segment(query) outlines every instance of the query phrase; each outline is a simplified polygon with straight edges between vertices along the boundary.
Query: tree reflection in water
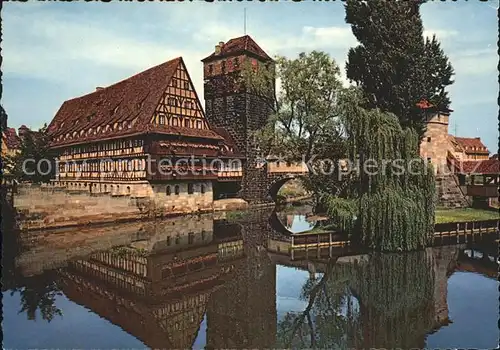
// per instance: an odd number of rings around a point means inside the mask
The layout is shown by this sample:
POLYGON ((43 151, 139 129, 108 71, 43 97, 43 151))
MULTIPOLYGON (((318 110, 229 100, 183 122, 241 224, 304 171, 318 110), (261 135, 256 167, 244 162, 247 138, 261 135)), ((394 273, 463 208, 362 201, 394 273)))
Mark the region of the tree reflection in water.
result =
POLYGON ((10 295, 12 296, 17 293, 20 293, 21 302, 20 300, 21 307, 18 313, 26 313, 28 320, 36 320, 38 310, 43 320, 50 322, 57 316, 62 317, 62 312, 56 305, 56 297, 63 295, 58 285, 57 271, 50 271, 37 276, 30 277, 23 280, 22 286, 11 289, 10 295))
POLYGON ((313 275, 303 286, 300 298, 308 303, 303 312, 288 312, 279 323, 277 329, 278 346, 289 348, 362 348, 369 347, 399 348, 424 347, 426 334, 434 325, 434 289, 435 281, 432 252, 427 251, 402 254, 372 254, 366 260, 359 263, 343 263, 331 261, 327 264, 324 274, 318 279, 313 275))

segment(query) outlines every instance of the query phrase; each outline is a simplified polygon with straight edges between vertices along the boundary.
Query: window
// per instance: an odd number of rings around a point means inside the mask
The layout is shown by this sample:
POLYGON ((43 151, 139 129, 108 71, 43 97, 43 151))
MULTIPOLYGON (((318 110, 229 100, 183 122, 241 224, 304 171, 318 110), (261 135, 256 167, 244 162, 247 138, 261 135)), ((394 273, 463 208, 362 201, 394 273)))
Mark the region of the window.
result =
POLYGON ((427 142, 431 142, 431 137, 427 137, 427 142))
POLYGON ((180 192, 179 185, 176 185, 174 189, 175 193, 175 195, 179 195, 180 192))
POLYGON ((185 90, 189 90, 189 88, 190 86, 188 81, 184 81, 184 88, 185 90))
POLYGON ((203 194, 205 193, 205 186, 203 183, 201 186, 200 192, 203 194))
POLYGON ((159 120, 159 124, 164 125, 165 123, 165 117, 164 115, 160 115, 159 120))
POLYGON ((189 233, 188 236, 188 244, 193 244, 194 242, 194 233, 189 233))
POLYGON ((427 159, 428 163, 431 163, 431 159, 429 156, 427 159))
POLYGON ((174 79, 172 79, 172 85, 175 89, 177 86, 177 81, 174 77, 174 79))
POLYGON ((197 128, 200 129, 202 128, 202 122, 201 121, 197 121, 197 128))
POLYGON ((189 119, 185 119, 184 124, 185 127, 189 127, 190 126, 189 119))
POLYGON ((185 108, 190 109, 192 108, 192 103, 190 101, 186 101, 185 104, 185 108))
POLYGON ((209 66, 208 72, 209 70, 209 74, 212 74, 213 72, 213 66, 211 63, 209 66))
POLYGON ((172 187, 168 186, 166 188, 166 195, 169 196, 171 195, 171 188, 172 187))
POLYGON ((130 194, 131 192, 131 188, 129 187, 127 187, 127 194, 130 194))
POLYGON ((221 63, 221 70, 223 74, 226 72, 226 65, 225 63, 227 62, 223 61, 221 63))
POLYGON ((188 185, 188 194, 193 194, 194 192, 194 185, 190 183, 188 185))

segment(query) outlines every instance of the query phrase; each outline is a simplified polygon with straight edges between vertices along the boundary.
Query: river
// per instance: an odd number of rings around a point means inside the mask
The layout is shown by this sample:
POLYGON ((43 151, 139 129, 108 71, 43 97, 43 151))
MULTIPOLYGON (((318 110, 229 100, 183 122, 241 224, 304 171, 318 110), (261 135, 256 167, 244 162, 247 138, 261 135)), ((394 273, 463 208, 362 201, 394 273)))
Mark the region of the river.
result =
POLYGON ((173 348, 177 349, 260 348, 470 348, 490 349, 498 347, 499 283, 496 278, 496 255, 478 245, 432 247, 424 251, 401 254, 365 254, 353 252, 332 256, 310 254, 315 258, 293 259, 284 247, 289 241, 285 231, 297 233, 312 229, 317 224, 306 217, 308 208, 290 208, 275 215, 286 230, 279 234, 269 222, 269 210, 247 216, 231 217, 194 216, 147 223, 137 223, 89 229, 74 229, 61 232, 25 234, 7 232, 5 236, 3 307, 4 348, 115 349, 173 348))

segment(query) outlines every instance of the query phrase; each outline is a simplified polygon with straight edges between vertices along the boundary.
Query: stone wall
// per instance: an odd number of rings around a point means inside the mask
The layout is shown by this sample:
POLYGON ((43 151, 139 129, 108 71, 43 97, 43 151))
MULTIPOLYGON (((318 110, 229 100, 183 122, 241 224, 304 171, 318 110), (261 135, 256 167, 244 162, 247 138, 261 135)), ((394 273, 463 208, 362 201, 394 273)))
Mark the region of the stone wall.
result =
MULTIPOLYGON (((193 194, 188 194, 188 182, 174 182, 167 184, 155 184, 147 186, 148 197, 135 197, 129 194, 95 193, 81 189, 74 190, 51 186, 47 187, 28 186, 19 188, 18 193, 14 198, 14 205, 19 215, 19 225, 21 229, 42 229, 69 226, 85 225, 91 223, 100 223, 164 216, 213 211, 213 200, 212 185, 210 181, 193 183, 193 194), (167 195, 167 186, 170 186, 170 195, 167 195), (204 186, 204 193, 201 193, 201 186, 204 186), (179 189, 179 194, 175 190, 177 185, 179 189)), ((143 184, 136 184, 142 188, 143 184)), ((119 184, 114 184, 116 189, 119 184)), ((89 182, 88 186, 93 186, 89 182)))
POLYGON ((436 177, 437 203, 438 207, 453 208, 464 208, 470 206, 456 179, 454 174, 438 174, 436 177))

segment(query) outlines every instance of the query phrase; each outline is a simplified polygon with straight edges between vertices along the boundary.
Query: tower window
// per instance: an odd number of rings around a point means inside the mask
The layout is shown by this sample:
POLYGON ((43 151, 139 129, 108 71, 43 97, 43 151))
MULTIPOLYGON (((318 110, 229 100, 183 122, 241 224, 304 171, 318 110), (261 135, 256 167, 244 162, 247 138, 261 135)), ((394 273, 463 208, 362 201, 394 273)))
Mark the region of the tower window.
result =
POLYGON ((427 142, 431 142, 431 137, 427 137, 427 142))

